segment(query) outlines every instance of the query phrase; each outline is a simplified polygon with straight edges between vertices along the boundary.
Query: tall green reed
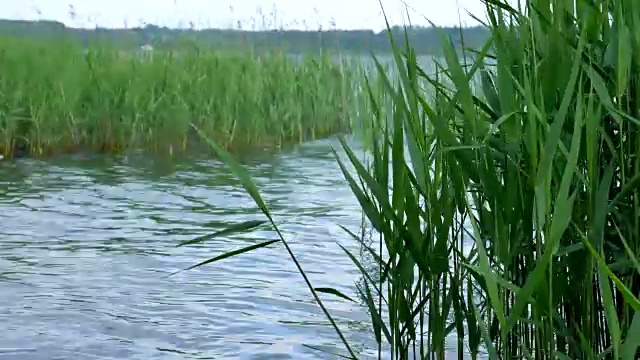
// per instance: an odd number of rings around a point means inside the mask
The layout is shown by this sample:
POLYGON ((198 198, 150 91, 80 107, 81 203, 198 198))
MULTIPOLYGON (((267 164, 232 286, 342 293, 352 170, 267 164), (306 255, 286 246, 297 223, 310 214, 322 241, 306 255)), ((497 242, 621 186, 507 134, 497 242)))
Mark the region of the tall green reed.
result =
MULTIPOLYGON (((484 47, 460 58, 449 39, 443 37, 444 58, 434 76, 423 71, 409 43, 393 45, 397 78, 391 78, 379 67, 388 108, 370 86, 370 122, 365 131, 370 155, 366 166, 343 140, 342 145, 356 174, 351 174, 336 152, 336 158, 378 241, 372 246, 361 236, 345 229, 378 262, 377 274, 370 272, 345 247, 345 251, 362 273, 365 284, 358 288, 371 315, 372 330, 379 347, 379 357, 398 359, 421 358, 443 359, 452 351, 461 360, 467 352, 471 357, 547 359, 638 359, 640 342, 640 200, 640 160, 638 150, 640 63, 640 5, 630 0, 595 2, 584 0, 531 0, 515 9, 503 0, 485 0, 491 40, 484 47)), ((247 176, 242 179, 257 199, 257 191, 247 176)), ((239 171, 231 157, 225 160, 239 171)), ((356 356, 343 338, 352 358, 356 356)))
POLYGON ((33 154, 70 151, 81 149, 109 151, 137 148, 158 151, 182 151, 188 149, 195 137, 188 124, 197 124, 205 133, 228 149, 238 151, 272 148, 351 130, 350 119, 362 91, 352 85, 362 73, 355 63, 339 62, 327 55, 307 54, 294 58, 276 49, 256 52, 249 48, 240 50, 193 48, 177 51, 157 51, 146 53, 124 50, 107 42, 93 44, 86 48, 74 41, 3 38, 0 44, 0 115, 0 153, 11 155, 15 138, 26 138, 33 154))

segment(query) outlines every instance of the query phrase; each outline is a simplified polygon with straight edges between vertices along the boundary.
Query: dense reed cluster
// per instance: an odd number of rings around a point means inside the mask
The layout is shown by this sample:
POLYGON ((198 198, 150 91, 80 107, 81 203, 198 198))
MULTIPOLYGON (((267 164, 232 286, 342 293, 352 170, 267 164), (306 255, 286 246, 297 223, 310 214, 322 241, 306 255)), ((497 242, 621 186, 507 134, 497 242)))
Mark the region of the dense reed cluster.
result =
MULTIPOLYGON (((365 284, 358 289, 370 312, 373 334, 379 345, 380 359, 444 359, 447 354, 495 359, 640 359, 640 165, 640 3, 633 0, 531 0, 517 9, 504 0, 485 0, 491 38, 481 50, 460 58, 447 38, 443 42, 444 55, 434 76, 423 72, 409 43, 393 45, 397 78, 386 78, 386 102, 375 96, 367 127, 368 161, 360 160, 344 142, 343 146, 357 173, 351 174, 338 156, 344 175, 361 205, 376 240, 373 244, 351 232, 379 267, 371 274, 352 253, 347 254, 361 270, 365 284)), ((269 219, 273 221, 250 179, 227 157, 269 219)), ((350 358, 358 357, 333 321, 350 358)), ((307 282, 311 292, 330 320, 316 288, 307 282)), ((321 291, 342 295, 339 289, 321 291)))
POLYGON ((637 359, 640 342, 640 195, 639 127, 640 123, 640 7, 634 1, 532 0, 519 10, 500 0, 487 1, 488 27, 493 36, 481 51, 459 59, 450 41, 443 41, 445 55, 434 77, 421 70, 410 44, 396 45, 397 83, 388 82, 387 93, 392 100, 391 111, 375 111, 369 168, 352 155, 350 159, 357 169, 359 182, 346 173, 369 221, 380 237, 380 248, 371 249, 385 284, 369 281, 365 290, 376 334, 393 358, 442 358, 450 350, 445 339, 457 339, 458 358, 466 351, 476 358, 483 353, 493 359, 522 358, 549 359, 637 359))
POLYGON ((188 124, 195 123, 209 136, 231 150, 260 149, 321 137, 349 130, 361 87, 355 86, 362 73, 357 65, 323 55, 293 56, 274 50, 258 53, 251 50, 195 49, 177 51, 127 52, 106 43, 94 44, 86 47, 76 41, 2 38, 0 45, 0 153, 9 156, 15 151, 37 155, 80 150, 105 151, 109 152, 135 148, 157 151, 183 151, 195 140, 188 124))

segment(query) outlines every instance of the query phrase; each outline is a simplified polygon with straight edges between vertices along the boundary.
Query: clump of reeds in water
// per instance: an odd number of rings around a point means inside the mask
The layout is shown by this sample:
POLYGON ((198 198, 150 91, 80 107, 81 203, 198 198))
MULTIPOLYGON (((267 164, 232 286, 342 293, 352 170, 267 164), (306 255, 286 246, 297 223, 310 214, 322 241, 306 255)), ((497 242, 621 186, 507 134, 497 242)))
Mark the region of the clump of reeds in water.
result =
POLYGON ((487 26, 493 36, 484 48, 467 57, 460 59, 448 38, 443 43, 445 56, 435 76, 423 72, 408 44, 396 44, 397 83, 390 80, 386 89, 394 104, 391 110, 372 117, 369 167, 365 167, 352 153, 350 159, 358 171, 354 180, 345 172, 371 225, 380 236, 378 245, 369 248, 379 262, 381 285, 365 272, 366 286, 362 291, 372 313, 373 328, 379 342, 395 358, 443 358, 449 352, 470 353, 474 359, 483 353, 492 359, 522 358, 549 359, 638 359, 640 340, 640 163, 639 152, 640 100, 640 7, 632 1, 611 1, 598 4, 589 1, 532 0, 519 10, 500 0, 487 2, 487 26))
MULTIPOLYGON (((449 353, 494 359, 639 359, 640 335, 640 133, 640 7, 635 1, 529 0, 524 8, 515 9, 504 0, 486 0, 490 41, 471 56, 459 57, 449 39, 443 38, 444 55, 434 76, 423 72, 409 44, 393 44, 398 77, 386 80, 385 92, 392 105, 387 110, 372 94, 370 123, 366 128, 368 161, 366 165, 343 143, 357 174, 350 174, 339 156, 343 172, 376 234, 374 245, 351 233, 378 265, 374 274, 364 268, 355 254, 347 254, 361 270, 365 282, 358 290, 371 314, 372 334, 379 344, 379 358, 408 359, 443 359, 449 353)), ((251 181, 230 158, 226 158, 266 214, 273 221, 251 181)), ((316 288, 306 283, 330 321, 331 317, 318 296, 319 291, 342 296, 341 289, 316 288)), ((350 358, 358 357, 336 324, 332 321, 350 358)))
POLYGON ((17 144, 34 155, 79 150, 118 151, 132 147, 156 151, 183 151, 196 139, 188 124, 193 123, 229 150, 239 150, 271 148, 347 131, 351 128, 350 116, 360 92, 352 87, 353 80, 362 73, 354 63, 340 63, 324 55, 308 55, 293 57, 276 50, 259 53, 250 50, 198 49, 144 52, 127 51, 106 42, 85 47, 70 40, 47 41, 4 38, 0 42, 0 114, 0 153, 11 155, 17 144))

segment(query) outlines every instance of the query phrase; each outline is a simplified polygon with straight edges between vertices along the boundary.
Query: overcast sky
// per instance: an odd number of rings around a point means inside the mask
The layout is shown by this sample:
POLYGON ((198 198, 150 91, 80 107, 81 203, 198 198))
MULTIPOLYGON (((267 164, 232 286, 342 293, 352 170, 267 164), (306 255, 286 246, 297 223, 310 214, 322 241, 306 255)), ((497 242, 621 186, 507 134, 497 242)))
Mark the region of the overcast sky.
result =
MULTIPOLYGON (((324 29, 336 27, 343 29, 363 28, 378 30, 384 28, 384 21, 381 14, 379 0, 273 0, 269 1, 251 0, 52 0, 24 0, 20 1, 0 0, 3 4, 0 8, 0 17, 15 19, 42 19, 57 20, 74 27, 94 27, 98 25, 104 27, 131 27, 149 23, 172 27, 187 27, 194 26, 198 28, 211 27, 236 27, 239 21, 244 29, 271 27, 318 29, 321 25, 324 29)), ((440 26, 459 24, 459 14, 464 25, 476 25, 475 21, 467 15, 467 10, 480 18, 485 19, 484 6, 480 0, 403 0, 414 9, 407 10, 413 24, 427 25, 424 16, 440 26)), ((386 12, 393 24, 401 24, 405 21, 407 12, 401 0, 382 0, 386 12)))

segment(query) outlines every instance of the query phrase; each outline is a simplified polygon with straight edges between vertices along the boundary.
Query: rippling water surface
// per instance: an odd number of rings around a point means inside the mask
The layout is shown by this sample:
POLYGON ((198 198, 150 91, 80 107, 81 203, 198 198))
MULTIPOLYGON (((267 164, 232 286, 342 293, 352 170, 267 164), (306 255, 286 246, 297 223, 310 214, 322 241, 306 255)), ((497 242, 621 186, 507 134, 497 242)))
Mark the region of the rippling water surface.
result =
MULTIPOLYGON (((116 158, 79 156, 42 161, 0 161, 0 359, 170 359, 174 358, 313 359, 333 358, 307 346, 342 351, 339 340, 315 303, 280 243, 249 253, 166 278, 168 274, 224 252, 276 237, 267 228, 248 234, 217 238, 200 245, 176 248, 176 243, 219 230, 233 223, 264 218, 236 180, 219 162, 209 160, 171 161, 134 156, 116 158)), ((337 245, 338 241, 359 253, 358 246, 345 235, 339 224, 357 231, 361 218, 359 208, 330 152, 331 146, 339 147, 336 141, 319 141, 282 155, 253 161, 247 165, 315 287, 334 287, 353 297, 359 276, 354 266, 337 245)), ((324 299, 353 344, 365 355, 373 343, 365 307, 326 295, 324 299)))

